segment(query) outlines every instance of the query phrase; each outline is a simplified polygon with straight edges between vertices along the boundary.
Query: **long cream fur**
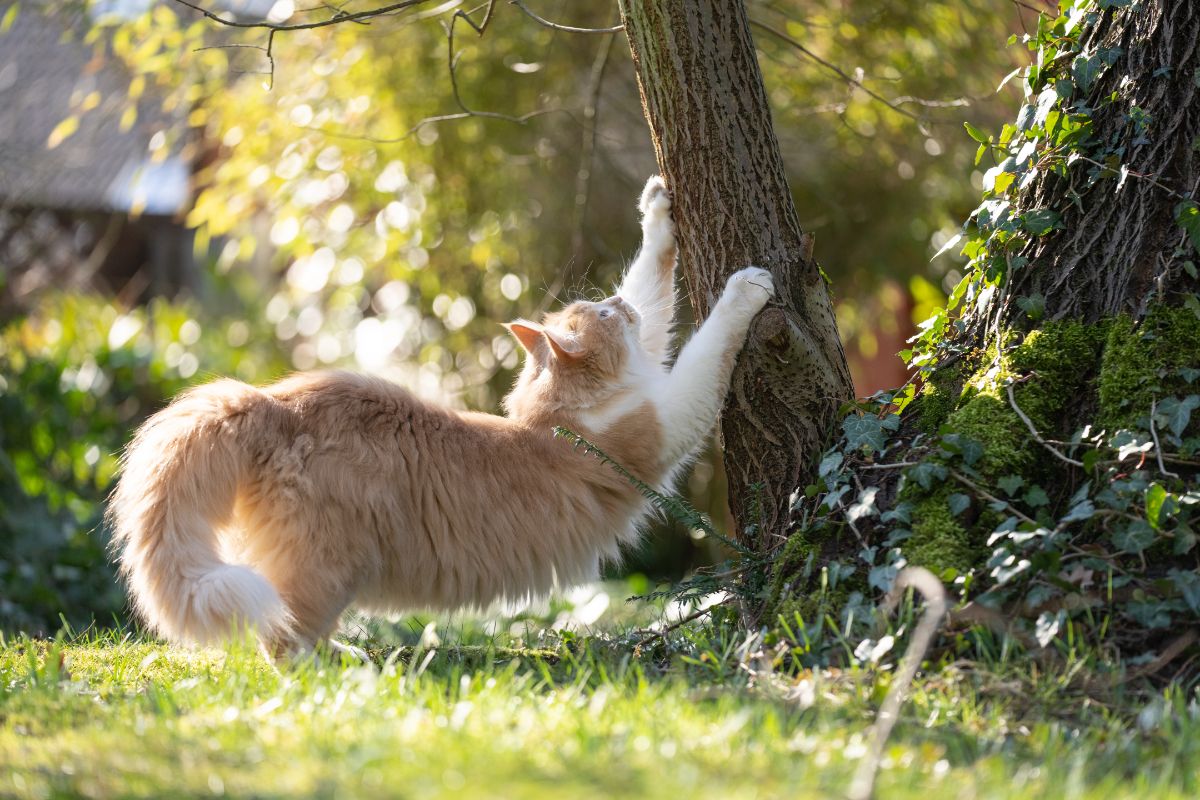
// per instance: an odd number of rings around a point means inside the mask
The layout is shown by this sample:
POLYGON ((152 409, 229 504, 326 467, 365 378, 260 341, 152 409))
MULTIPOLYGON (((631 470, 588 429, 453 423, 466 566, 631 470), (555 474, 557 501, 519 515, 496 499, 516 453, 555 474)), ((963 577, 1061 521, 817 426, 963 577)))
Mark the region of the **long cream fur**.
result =
POLYGON ((135 607, 153 629, 170 640, 194 643, 218 642, 242 627, 253 627, 270 651, 284 652, 308 649, 332 633, 342 612, 351 605, 369 610, 482 608, 498 600, 516 601, 594 576, 600 561, 617 557, 621 546, 634 540, 645 501, 611 469, 551 434, 558 424, 579 432, 648 483, 663 484, 702 444, 713 426, 749 322, 773 292, 769 274, 751 267, 734 274, 710 317, 668 368, 674 297, 675 240, 667 191, 661 179, 652 178, 642 195, 644 245, 613 299, 573 304, 539 322, 516 321, 508 327, 526 350, 526 364, 501 416, 455 411, 433 405, 382 379, 343 372, 300 373, 262 389, 225 379, 190 389, 143 425, 128 448, 110 510, 119 560, 135 607))

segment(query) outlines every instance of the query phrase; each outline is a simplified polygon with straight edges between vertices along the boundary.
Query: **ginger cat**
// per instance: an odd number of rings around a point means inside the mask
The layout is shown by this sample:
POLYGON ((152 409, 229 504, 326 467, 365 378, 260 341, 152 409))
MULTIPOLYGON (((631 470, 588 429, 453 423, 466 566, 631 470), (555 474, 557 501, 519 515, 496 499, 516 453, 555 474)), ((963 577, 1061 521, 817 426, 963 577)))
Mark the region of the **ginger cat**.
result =
POLYGON ((382 379, 343 372, 302 372, 261 389, 228 379, 189 389, 142 426, 124 454, 122 475, 110 507, 115 547, 135 608, 151 627, 168 640, 211 644, 251 625, 270 653, 308 650, 332 634, 342 613, 350 604, 368 611, 484 607, 498 600, 517 601, 596 576, 600 560, 616 558, 622 545, 632 542, 647 505, 639 493, 609 467, 553 435, 555 425, 575 430, 651 485, 663 485, 703 445, 715 423, 749 324, 774 291, 767 271, 750 267, 733 274, 709 317, 668 366, 675 297, 676 244, 666 185, 654 176, 641 194, 643 246, 615 295, 601 302, 576 302, 536 323, 519 319, 507 326, 526 351, 524 367, 501 416, 439 408, 382 379))

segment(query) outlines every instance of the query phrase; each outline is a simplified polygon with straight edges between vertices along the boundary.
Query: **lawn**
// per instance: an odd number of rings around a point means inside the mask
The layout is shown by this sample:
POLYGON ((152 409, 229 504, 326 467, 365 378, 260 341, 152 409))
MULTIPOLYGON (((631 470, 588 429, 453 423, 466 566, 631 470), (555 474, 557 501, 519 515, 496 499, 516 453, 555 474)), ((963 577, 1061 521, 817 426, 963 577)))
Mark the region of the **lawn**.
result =
MULTIPOLYGON (((839 797, 849 784, 889 673, 866 668, 785 673, 771 669, 756 641, 698 620, 636 650, 642 626, 662 609, 609 604, 598 594, 499 624, 461 617, 358 629, 359 640, 378 660, 373 666, 329 658, 273 666, 249 646, 190 651, 112 631, 65 636, 56 641, 9 639, 0 644, 0 797, 242 796, 579 798, 596 797, 839 797)), ((1200 703, 1182 691, 1083 692, 1077 673, 1039 674, 1019 663, 980 665, 960 661, 932 666, 921 678, 886 749, 878 797, 1025 798, 1195 797, 1200 789, 1200 703)))

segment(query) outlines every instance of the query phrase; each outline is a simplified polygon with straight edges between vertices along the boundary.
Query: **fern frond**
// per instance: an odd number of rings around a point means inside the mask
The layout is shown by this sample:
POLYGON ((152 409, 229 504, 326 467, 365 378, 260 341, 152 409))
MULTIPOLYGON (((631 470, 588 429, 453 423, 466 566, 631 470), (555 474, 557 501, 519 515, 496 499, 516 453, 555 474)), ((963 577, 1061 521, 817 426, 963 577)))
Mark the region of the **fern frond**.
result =
POLYGON ((716 539, 748 559, 757 559, 757 554, 743 545, 717 531, 707 517, 697 510, 685 499, 678 495, 665 495, 635 476, 601 449, 580 435, 564 427, 555 426, 554 435, 568 440, 578 449, 582 449, 586 454, 593 455, 620 475, 656 508, 685 526, 702 531, 705 535, 716 539))

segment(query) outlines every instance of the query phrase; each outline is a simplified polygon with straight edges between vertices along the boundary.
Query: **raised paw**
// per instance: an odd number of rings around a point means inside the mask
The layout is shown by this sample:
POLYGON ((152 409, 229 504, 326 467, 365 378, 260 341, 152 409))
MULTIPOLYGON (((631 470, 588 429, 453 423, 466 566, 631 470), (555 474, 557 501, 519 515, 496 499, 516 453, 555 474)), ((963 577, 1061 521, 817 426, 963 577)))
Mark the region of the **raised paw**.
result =
POLYGON ((639 204, 639 209, 644 217, 668 216, 671 208, 671 203, 668 191, 664 180, 661 176, 655 175, 648 180, 642 192, 639 204))
POLYGON ((735 294, 759 299, 764 305, 774 294, 774 287, 773 278, 770 272, 764 269, 756 267, 747 267, 731 275, 726 284, 726 291, 735 294))

